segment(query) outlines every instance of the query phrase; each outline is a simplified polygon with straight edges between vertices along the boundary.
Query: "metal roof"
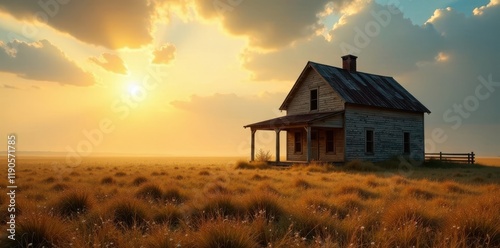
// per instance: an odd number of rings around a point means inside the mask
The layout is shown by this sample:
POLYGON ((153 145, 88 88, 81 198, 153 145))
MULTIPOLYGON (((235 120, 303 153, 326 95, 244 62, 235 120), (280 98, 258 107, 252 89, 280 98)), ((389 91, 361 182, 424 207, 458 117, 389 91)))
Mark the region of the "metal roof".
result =
POLYGON ((286 109, 287 104, 291 100, 293 92, 300 80, 306 70, 310 68, 314 69, 344 100, 347 103, 357 104, 376 107, 380 107, 401 110, 417 112, 425 112, 430 113, 430 111, 412 95, 397 82, 394 78, 385 76, 377 75, 361 72, 350 72, 341 68, 330 66, 309 61, 304 70, 282 105, 280 109, 286 109))
POLYGON ((250 127, 252 128, 269 130, 280 129, 288 127, 297 126, 308 125, 316 121, 320 121, 333 116, 343 113, 345 111, 335 111, 331 112, 326 112, 305 114, 293 115, 289 115, 276 118, 244 126, 244 128, 250 127))

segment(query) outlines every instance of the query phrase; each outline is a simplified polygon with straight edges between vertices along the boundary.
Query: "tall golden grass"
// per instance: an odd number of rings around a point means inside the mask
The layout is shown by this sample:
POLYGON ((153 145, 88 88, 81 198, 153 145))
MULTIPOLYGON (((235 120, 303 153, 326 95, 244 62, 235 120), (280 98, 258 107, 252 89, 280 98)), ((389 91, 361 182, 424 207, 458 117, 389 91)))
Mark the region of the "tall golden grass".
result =
MULTIPOLYGON (((354 161, 344 166, 315 163, 308 166, 298 165, 287 168, 274 168, 262 163, 255 164, 242 162, 178 159, 174 162, 151 158, 147 161, 136 159, 91 159, 61 175, 53 172, 49 160, 21 160, 22 168, 18 174, 17 228, 16 241, 8 240, 6 231, 0 232, 0 246, 13 247, 252 247, 500 247, 500 168, 483 166, 431 165, 400 171, 397 165, 354 161)), ((0 201, 1 230, 6 230, 6 223, 8 199, 1 194, 0 201)), ((4 190, 7 184, 0 184, 4 190)))

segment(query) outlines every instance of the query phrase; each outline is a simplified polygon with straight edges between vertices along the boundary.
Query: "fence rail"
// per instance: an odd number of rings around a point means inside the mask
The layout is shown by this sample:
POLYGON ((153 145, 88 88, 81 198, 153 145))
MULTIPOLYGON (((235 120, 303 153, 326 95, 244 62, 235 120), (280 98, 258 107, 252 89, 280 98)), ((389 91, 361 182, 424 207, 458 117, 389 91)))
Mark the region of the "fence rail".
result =
POLYGON ((468 153, 446 153, 440 152, 438 153, 425 153, 425 160, 427 161, 432 160, 436 160, 446 162, 455 163, 459 163, 474 164, 475 162, 475 156, 474 152, 468 153))

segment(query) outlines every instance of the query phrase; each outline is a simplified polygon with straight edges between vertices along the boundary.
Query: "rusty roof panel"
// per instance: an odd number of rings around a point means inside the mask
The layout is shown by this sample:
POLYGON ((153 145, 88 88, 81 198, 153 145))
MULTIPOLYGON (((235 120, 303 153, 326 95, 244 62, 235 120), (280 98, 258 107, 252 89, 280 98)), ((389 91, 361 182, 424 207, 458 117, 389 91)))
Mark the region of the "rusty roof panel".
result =
POLYGON ((405 89, 395 80, 391 77, 383 76, 360 72, 356 72, 352 73, 340 68, 312 62, 308 64, 313 68, 331 85, 333 89, 337 91, 347 103, 359 104, 364 105, 410 111, 419 112, 425 112, 430 113, 430 111, 405 89))

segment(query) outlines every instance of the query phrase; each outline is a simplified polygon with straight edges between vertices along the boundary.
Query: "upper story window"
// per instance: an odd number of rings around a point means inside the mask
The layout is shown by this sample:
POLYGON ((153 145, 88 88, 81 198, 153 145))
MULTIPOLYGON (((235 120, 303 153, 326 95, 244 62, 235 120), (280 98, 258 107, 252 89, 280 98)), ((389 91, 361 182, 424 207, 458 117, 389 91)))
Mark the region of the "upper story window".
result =
POLYGON ((316 89, 314 89, 310 91, 310 109, 311 111, 319 109, 318 108, 318 90, 316 89))

